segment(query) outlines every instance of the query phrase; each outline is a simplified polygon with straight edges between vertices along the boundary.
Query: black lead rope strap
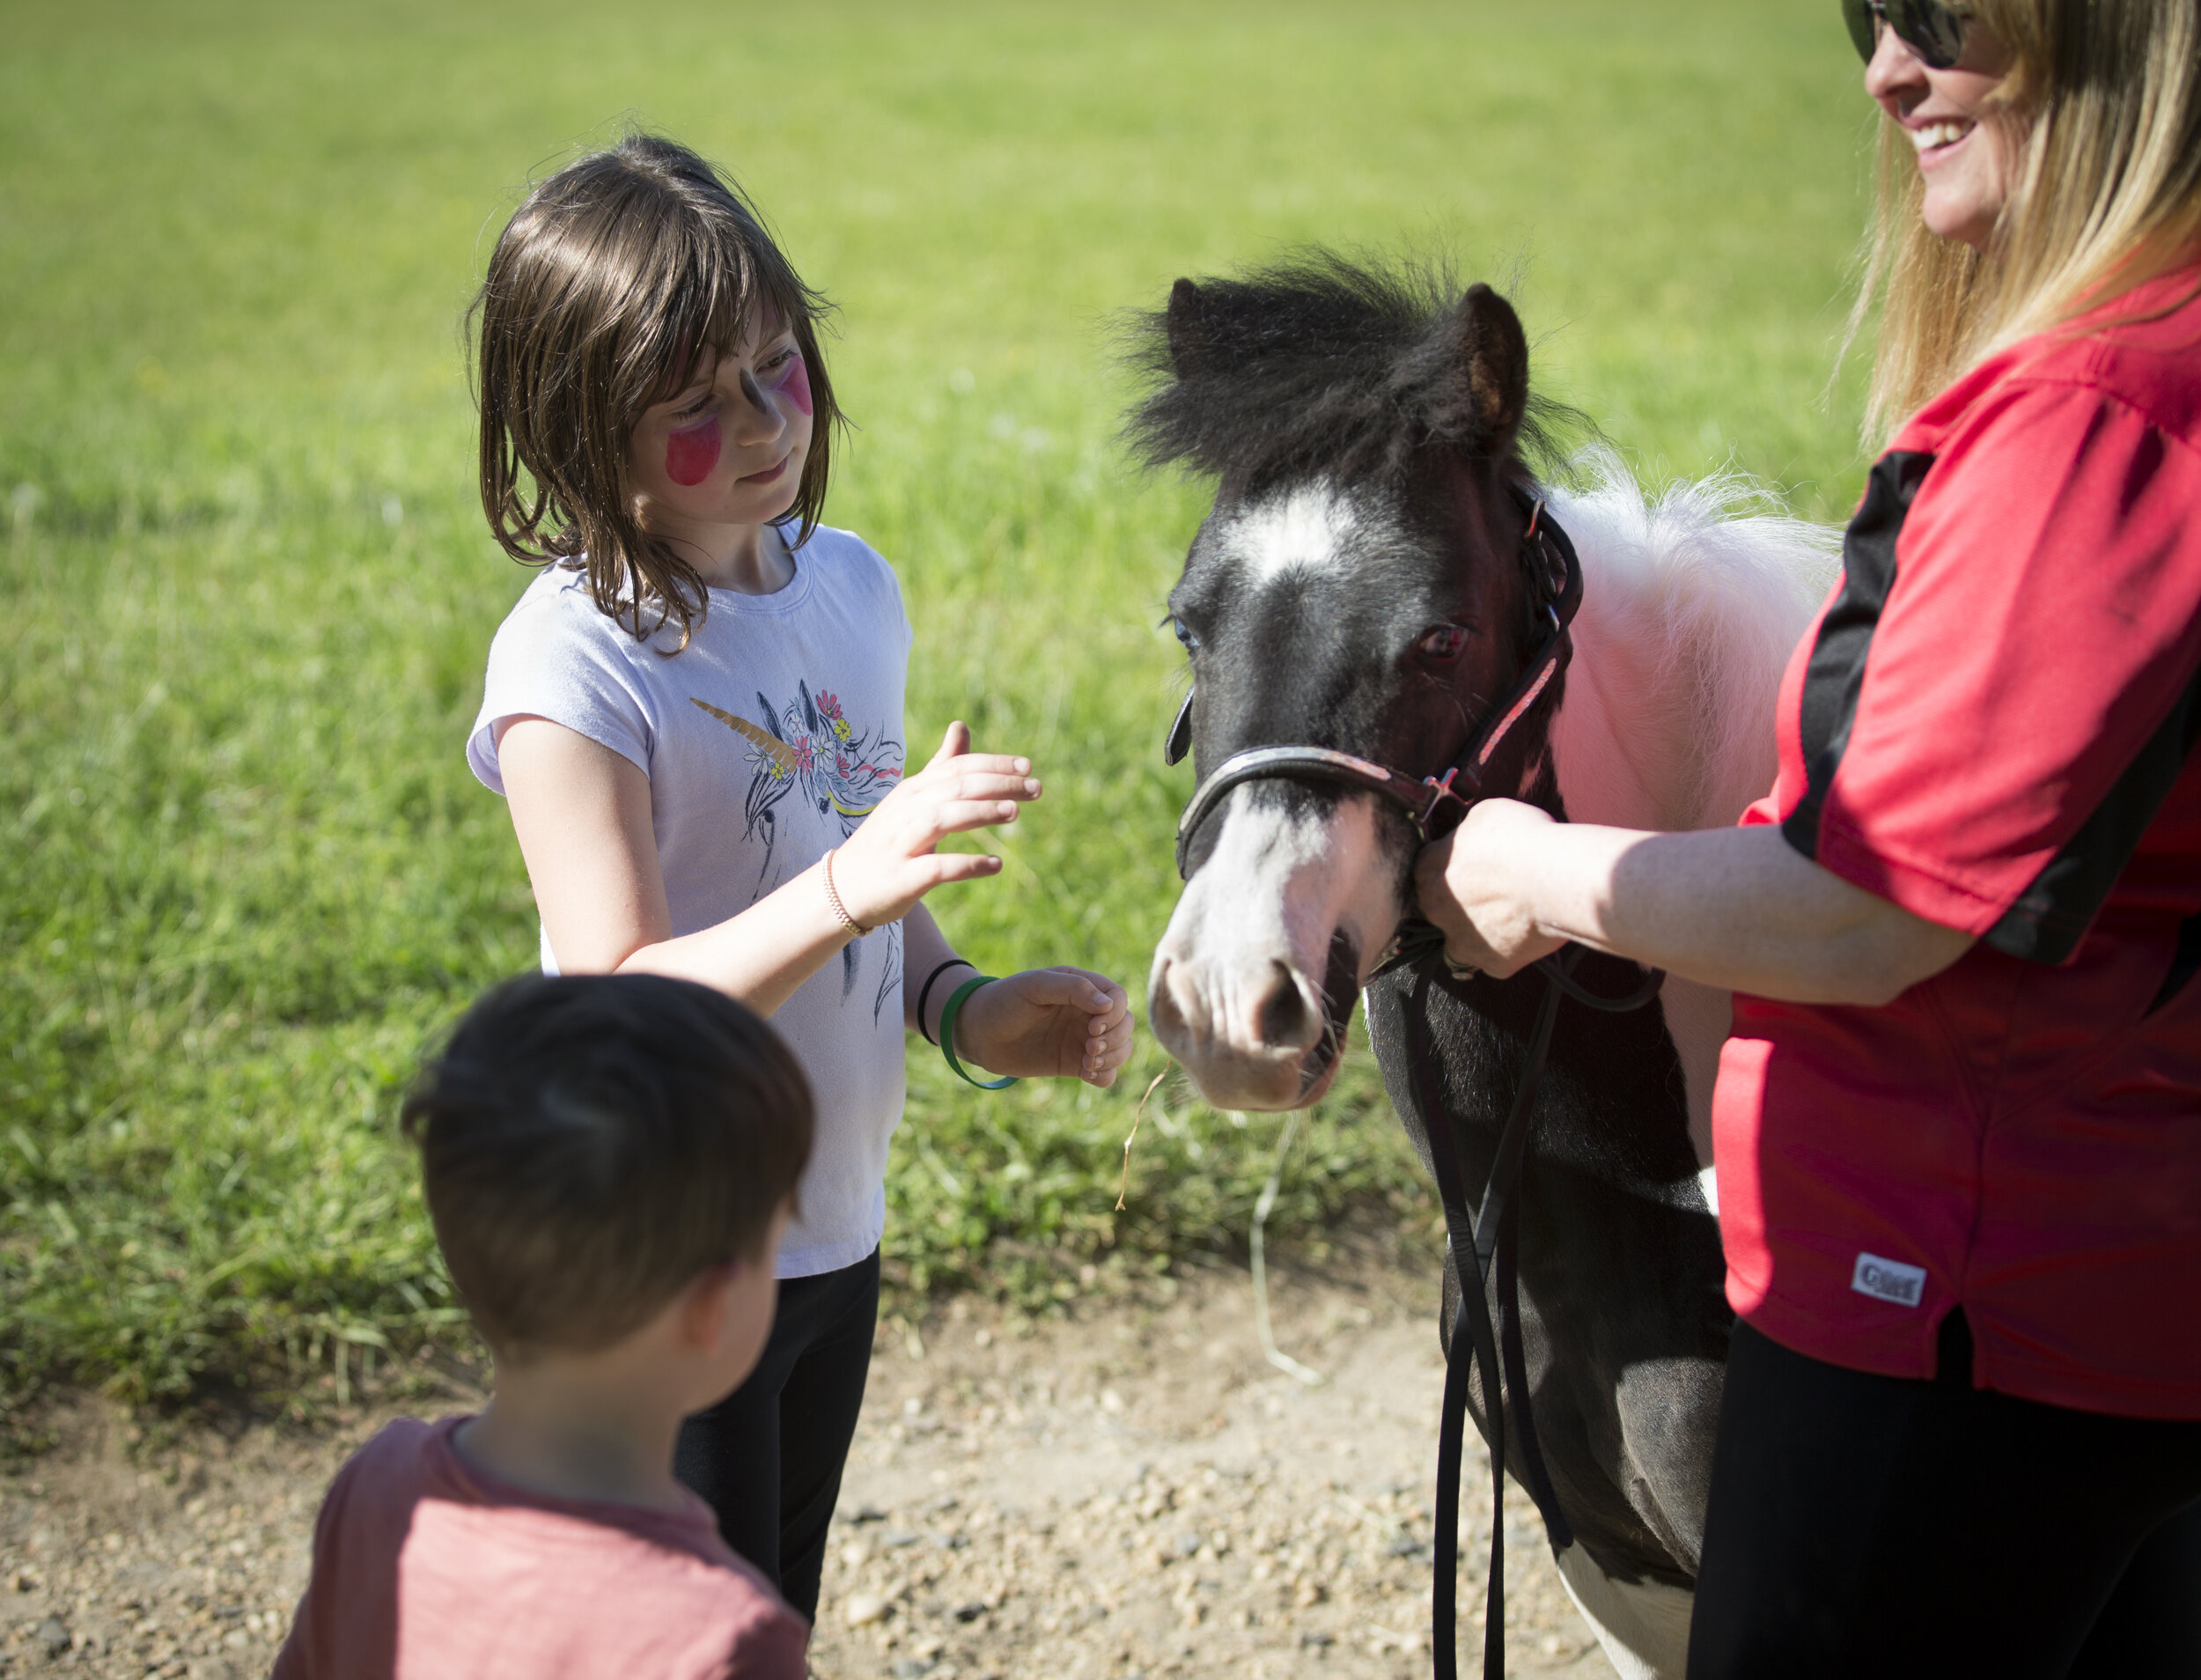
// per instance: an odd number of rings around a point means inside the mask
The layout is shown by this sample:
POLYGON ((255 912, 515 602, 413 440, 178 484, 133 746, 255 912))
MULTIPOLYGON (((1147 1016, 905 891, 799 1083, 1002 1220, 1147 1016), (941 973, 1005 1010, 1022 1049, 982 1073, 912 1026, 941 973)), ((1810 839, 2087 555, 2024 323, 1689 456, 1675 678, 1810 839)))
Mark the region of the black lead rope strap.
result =
MULTIPOLYGON (((1518 1296, 1518 1193, 1535 1103, 1563 997, 1602 1012, 1617 1013, 1644 1006, 1657 994, 1665 976, 1653 969, 1638 990, 1620 998, 1606 998, 1584 989, 1571 973, 1580 949, 1572 947, 1537 963, 1546 983, 1516 1091, 1477 1212, 1470 1219, 1458 1148, 1440 1102, 1432 1102, 1423 1077, 1431 1062, 1425 1036, 1414 1046, 1410 1071, 1446 1219, 1448 1246, 1461 1299, 1450 1340, 1440 1421, 1432 1590, 1432 1666, 1437 1680, 1455 1680, 1459 1504, 1470 1370, 1479 1374, 1483 1398, 1483 1437, 1492 1459, 1491 1536, 1483 1633, 1484 1680, 1504 1680, 1504 1494, 1507 1406, 1510 1398, 1522 1476, 1556 1554, 1573 1543, 1573 1534, 1553 1490, 1534 1423, 1518 1296), (1498 1302, 1494 1334, 1490 1301, 1498 1302), (1471 1352, 1460 1353, 1464 1335, 1471 1352)), ((1424 1034, 1427 991, 1441 947, 1441 937, 1417 929, 1402 936, 1402 951, 1386 968, 1413 962, 1417 988, 1405 1020, 1424 1034)))
MULTIPOLYGON (((1432 1665, 1437 1680, 1457 1680, 1456 1640, 1459 1509, 1471 1370, 1480 1373, 1483 1395, 1483 1433, 1492 1466, 1491 1541, 1486 1586, 1483 1662, 1485 1680, 1504 1680, 1504 1495, 1506 1392, 1485 1291, 1488 1286, 1473 1220, 1467 1208, 1463 1168, 1441 1103, 1432 1103, 1423 1079, 1429 1064, 1424 1008, 1432 968, 1423 967, 1406 1017, 1422 1038, 1410 1059, 1410 1077, 1423 1115, 1461 1299, 1449 1340, 1440 1420, 1433 1536, 1432 1665)), ((1524 1080, 1501 1137, 1501 1158, 1507 1142, 1526 1132, 1526 1116, 1533 1110, 1533 1080, 1524 1080)), ((1535 1037, 1546 1041, 1556 1015, 1557 992, 1548 991, 1535 1037)))
MULTIPOLYGON (((1636 991, 1618 998, 1606 998, 1585 990, 1572 976, 1572 961, 1562 962, 1557 956, 1543 958, 1535 965, 1543 972, 1548 982, 1574 1001, 1601 1013, 1628 1013, 1647 1005, 1661 990, 1665 976, 1663 969, 1647 969, 1645 979, 1636 991)), ((1581 947, 1570 946, 1567 952, 1578 954, 1581 947)))
MULTIPOLYGON (((1559 991, 1548 986, 1530 1041, 1522 1079, 1503 1131, 1479 1219, 1469 1212, 1462 1163, 1441 1102, 1431 1102, 1423 1077, 1431 1062, 1425 1038, 1414 1048, 1412 1075, 1446 1225, 1447 1243, 1461 1297, 1451 1335, 1440 1419, 1433 1538, 1432 1662, 1436 1680, 1457 1680, 1456 1641, 1459 1511, 1471 1369, 1481 1375, 1483 1439, 1491 1455, 1492 1491, 1491 1549, 1486 1586, 1483 1665, 1485 1680, 1503 1680, 1505 1609, 1503 1495, 1508 1397, 1519 1405, 1515 1431, 1524 1441, 1523 1469, 1530 1463, 1526 1443, 1535 1438, 1525 1383, 1503 1368, 1488 1299, 1501 1245, 1506 1252, 1505 1279, 1512 1282, 1517 1221, 1510 1217, 1511 1189, 1517 1184, 1536 1091, 1557 1012, 1559 991)), ((1433 965, 1421 967, 1407 1019, 1424 1034, 1426 996, 1433 965)), ((1548 1525, 1566 1525, 1549 1492, 1531 1487, 1548 1525)), ((1518 1312, 1508 1312, 1501 1296, 1499 1319, 1517 1328, 1518 1312)))

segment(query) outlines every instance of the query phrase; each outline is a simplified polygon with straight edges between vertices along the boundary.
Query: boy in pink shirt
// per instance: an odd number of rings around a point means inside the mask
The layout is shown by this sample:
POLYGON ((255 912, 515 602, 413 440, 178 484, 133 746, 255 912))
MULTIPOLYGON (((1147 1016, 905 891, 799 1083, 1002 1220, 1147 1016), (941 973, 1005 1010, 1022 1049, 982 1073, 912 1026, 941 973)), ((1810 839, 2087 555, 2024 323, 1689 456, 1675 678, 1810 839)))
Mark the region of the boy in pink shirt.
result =
POLYGON ((680 1420, 731 1391, 754 1366, 774 1317, 774 1252, 812 1142, 812 1102, 800 1068, 769 1027, 722 993, 685 981, 641 975, 520 978, 479 1001, 407 1102, 404 1125, 422 1150, 426 1200, 453 1280, 495 1358, 494 1396, 479 1416, 392 1423, 344 1464, 316 1523, 313 1575, 274 1671, 276 1680, 804 1680, 807 1628, 762 1575, 725 1546, 710 1508, 672 1476, 680 1420))

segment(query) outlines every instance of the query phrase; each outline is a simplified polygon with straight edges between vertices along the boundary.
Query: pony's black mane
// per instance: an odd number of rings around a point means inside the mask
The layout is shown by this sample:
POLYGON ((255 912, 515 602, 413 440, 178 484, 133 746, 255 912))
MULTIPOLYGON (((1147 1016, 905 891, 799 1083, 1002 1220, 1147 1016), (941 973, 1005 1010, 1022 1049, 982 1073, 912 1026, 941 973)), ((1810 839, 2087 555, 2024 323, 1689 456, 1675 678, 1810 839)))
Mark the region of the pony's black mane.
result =
POLYGON ((1402 483, 1427 450, 1446 448, 1474 456, 1520 453, 1540 467, 1557 462, 1554 431, 1579 416, 1532 395, 1517 434, 1491 438, 1486 397, 1472 381, 1459 285, 1441 263, 1383 268, 1314 248, 1244 276, 1198 281, 1198 320, 1173 328, 1169 311, 1135 313, 1127 322, 1128 361, 1156 382, 1126 428, 1132 450, 1149 467, 1183 463, 1248 495, 1284 482, 1321 475, 1343 483, 1402 483))

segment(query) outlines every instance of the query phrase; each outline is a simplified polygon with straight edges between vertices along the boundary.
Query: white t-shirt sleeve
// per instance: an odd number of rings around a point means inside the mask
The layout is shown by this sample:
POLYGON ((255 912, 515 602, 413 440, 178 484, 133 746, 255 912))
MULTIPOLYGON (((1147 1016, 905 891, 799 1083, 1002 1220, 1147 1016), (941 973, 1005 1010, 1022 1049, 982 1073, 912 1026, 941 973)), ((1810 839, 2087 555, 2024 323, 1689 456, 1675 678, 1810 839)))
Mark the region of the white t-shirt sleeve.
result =
POLYGON ((531 586, 496 634, 490 652, 482 704, 467 744, 467 762, 479 779, 494 792, 504 793, 497 747, 497 727, 509 718, 530 715, 556 722, 619 754, 649 775, 657 737, 651 698, 634 667, 633 659, 659 657, 595 608, 587 589, 569 573, 551 572, 531 586))
POLYGON ((893 588, 897 612, 900 616, 903 652, 906 659, 914 646, 915 634, 914 626, 907 613, 906 599, 898 575, 882 556, 879 556, 879 565, 885 571, 893 588))

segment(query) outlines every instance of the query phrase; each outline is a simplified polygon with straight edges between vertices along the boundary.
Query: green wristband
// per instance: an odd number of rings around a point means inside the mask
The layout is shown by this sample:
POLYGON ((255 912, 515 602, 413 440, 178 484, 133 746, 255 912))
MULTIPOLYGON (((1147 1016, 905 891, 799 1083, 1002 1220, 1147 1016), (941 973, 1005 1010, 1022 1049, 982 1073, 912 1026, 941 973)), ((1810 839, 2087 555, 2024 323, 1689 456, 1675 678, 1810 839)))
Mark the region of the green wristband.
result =
POLYGON ((975 1079, 963 1066, 954 1050, 954 1026, 961 1006, 969 996, 983 986, 994 981, 997 977, 981 975, 961 985, 952 993, 944 1006, 939 1029, 939 1042, 947 1065, 964 1080, 980 1089, 998 1090, 1018 1083, 1016 1076, 1009 1076, 989 1081, 975 1079))

